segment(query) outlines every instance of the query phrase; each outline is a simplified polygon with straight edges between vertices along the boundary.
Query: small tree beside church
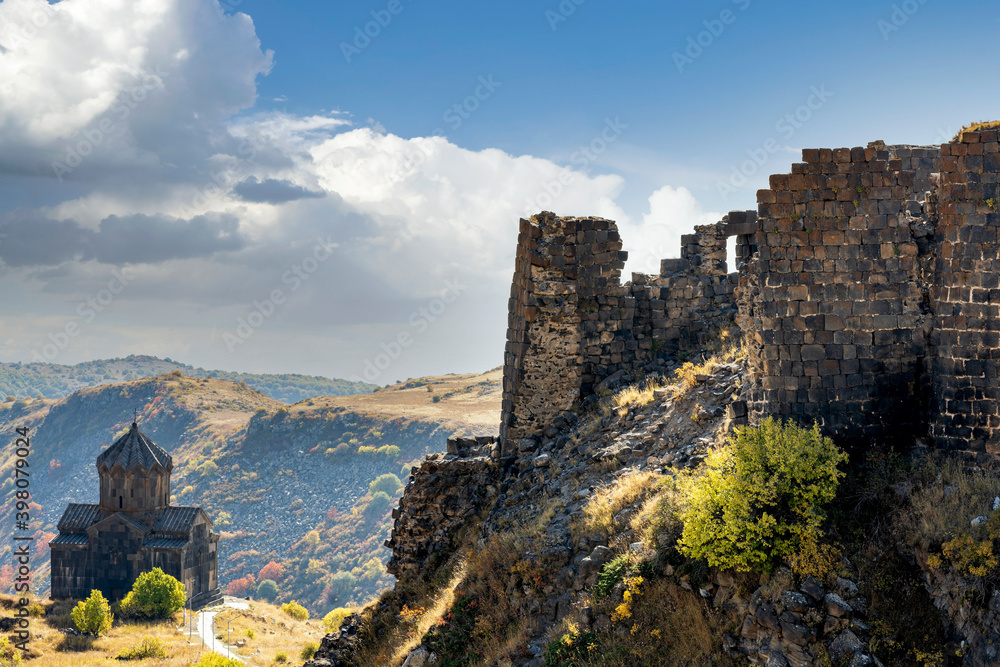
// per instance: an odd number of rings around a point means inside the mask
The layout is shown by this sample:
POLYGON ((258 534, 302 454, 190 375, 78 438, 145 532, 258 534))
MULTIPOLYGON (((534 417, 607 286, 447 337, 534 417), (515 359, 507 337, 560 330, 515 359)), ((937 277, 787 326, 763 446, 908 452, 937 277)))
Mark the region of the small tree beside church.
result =
POLYGON ((113 621, 113 616, 108 602, 99 590, 93 590, 86 601, 78 602, 76 607, 71 612, 71 618, 79 631, 88 634, 99 635, 107 633, 110 629, 113 621))
POLYGON ((166 618, 182 608, 186 600, 184 586, 175 578, 165 573, 159 568, 155 568, 151 571, 141 574, 137 579, 131 590, 122 600, 119 604, 119 611, 124 616, 134 618, 166 618))

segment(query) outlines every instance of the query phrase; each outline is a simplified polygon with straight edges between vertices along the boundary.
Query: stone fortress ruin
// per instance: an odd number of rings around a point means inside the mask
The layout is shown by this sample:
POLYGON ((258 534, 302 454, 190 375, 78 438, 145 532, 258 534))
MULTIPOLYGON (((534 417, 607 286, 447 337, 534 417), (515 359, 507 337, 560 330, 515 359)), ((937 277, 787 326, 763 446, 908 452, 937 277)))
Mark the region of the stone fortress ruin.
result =
MULTIPOLYGON (((758 192, 758 210, 735 212, 682 238, 681 258, 662 261, 659 275, 633 274, 627 283, 620 278, 627 258, 614 221, 597 218, 560 217, 546 211, 521 222, 509 308, 500 438, 452 438, 444 455, 434 453, 413 469, 394 519, 387 570, 403 583, 446 563, 471 527, 482 541, 524 521, 545 523, 545 547, 522 556, 548 566, 556 585, 538 601, 535 630, 550 628, 590 599, 579 594, 592 586, 613 552, 601 529, 588 537, 575 537, 569 527, 611 469, 672 464, 683 450, 685 467, 697 466, 694 445, 713 446, 719 429, 773 415, 819 426, 840 445, 858 452, 874 443, 909 445, 924 442, 984 468, 1000 462, 1000 143, 995 130, 980 130, 941 146, 889 146, 877 141, 864 148, 807 150, 789 174, 770 176, 769 188, 758 192), (707 438, 694 416, 674 400, 616 413, 590 409, 619 386, 677 367, 675 361, 701 355, 712 337, 731 329, 747 349, 745 364, 721 363, 716 375, 698 379, 697 403, 711 404, 713 422, 707 438), (735 237, 735 272, 729 273, 726 241, 735 237), (562 507, 550 516, 542 507, 562 507)), ((832 638, 847 603, 827 611, 821 633, 800 628, 785 596, 827 601, 830 594, 790 591, 791 579, 774 605, 761 597, 748 608, 738 637, 722 638, 727 651, 736 649, 756 664, 813 664, 807 636, 829 643, 830 657, 853 640, 851 652, 863 647, 858 635, 845 631, 832 638)), ((997 664, 997 590, 984 610, 975 610, 950 573, 925 580, 927 589, 965 647, 967 664, 997 664)), ((614 521, 632 549, 631 515, 615 505, 614 521)), ((351 634, 345 630, 324 640, 326 655, 333 655, 351 634)), ((842 593, 857 601, 857 584, 837 578, 842 593)), ((587 605, 580 625, 598 626, 587 605)), ((688 588, 709 599, 710 590, 688 588)))
POLYGON ((875 141, 866 148, 805 150, 790 174, 771 176, 769 189, 758 191, 758 210, 735 212, 682 238, 681 258, 662 261, 659 275, 635 274, 623 285, 620 277, 627 258, 614 221, 596 218, 562 218, 546 211, 521 222, 509 308, 500 438, 450 439, 446 456, 433 455, 413 472, 394 519, 388 572, 404 578, 421 571, 436 554, 446 553, 457 528, 505 494, 504 469, 531 461, 539 442, 557 437, 572 407, 609 393, 616 385, 664 370, 666 358, 697 354, 721 328, 738 326, 748 350, 744 382, 728 400, 729 424, 751 423, 767 415, 818 424, 842 446, 862 449, 873 442, 912 444, 916 437, 981 464, 995 463, 1000 447, 1000 141, 993 130, 964 133, 959 141, 934 147, 890 146, 875 141), (735 272, 728 272, 727 240, 736 237, 735 272))
POLYGON ((720 324, 737 322, 747 340, 749 380, 740 399, 729 408, 738 417, 771 415, 819 424, 845 445, 867 446, 874 438, 892 442, 924 436, 942 449, 964 452, 983 462, 1000 452, 1000 178, 1000 145, 997 130, 965 131, 959 139, 941 146, 889 146, 877 141, 864 148, 808 149, 789 174, 771 176, 769 189, 758 191, 758 210, 730 213, 721 223, 699 227, 682 239, 681 259, 663 261, 659 275, 635 274, 623 285, 620 275, 627 257, 614 222, 597 218, 562 218, 547 212, 521 221, 509 310, 499 456, 514 454, 519 440, 542 433, 562 412, 627 375, 634 379, 655 369, 658 356, 699 349, 720 324), (726 242, 736 236, 736 273, 727 272, 726 242))

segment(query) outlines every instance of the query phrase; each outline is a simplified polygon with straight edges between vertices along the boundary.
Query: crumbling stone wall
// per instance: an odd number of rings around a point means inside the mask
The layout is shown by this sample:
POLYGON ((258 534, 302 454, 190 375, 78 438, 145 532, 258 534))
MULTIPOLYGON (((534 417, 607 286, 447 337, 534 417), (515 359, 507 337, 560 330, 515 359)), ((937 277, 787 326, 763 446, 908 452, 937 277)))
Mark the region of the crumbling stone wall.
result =
POLYGON ((541 433, 559 414, 584 397, 613 388, 614 383, 657 371, 659 357, 702 347, 718 326, 736 320, 746 335, 750 381, 744 394, 751 422, 766 415, 817 423, 845 444, 865 446, 872 441, 931 436, 939 447, 968 452, 985 461, 1000 450, 1000 147, 997 131, 965 132, 960 140, 941 146, 889 146, 877 141, 864 148, 807 149, 789 174, 772 175, 768 189, 758 192, 758 210, 732 213, 720 223, 698 227, 682 239, 681 258, 663 260, 659 275, 636 274, 622 286, 619 275, 626 259, 614 222, 595 218, 559 218, 550 212, 522 221, 508 335, 501 437, 505 455, 514 452, 518 440, 541 433), (726 264, 726 239, 737 238, 736 274, 726 264))
POLYGON ((934 316, 933 344, 934 348, 931 432, 939 446, 987 454, 1000 453, 1000 418, 998 414, 1000 391, 1000 259, 998 255, 998 230, 1000 226, 1000 147, 996 131, 965 132, 960 141, 943 146, 940 161, 940 218, 936 232, 940 239, 932 297, 934 316))
POLYGON ((541 433, 562 413, 581 399, 625 377, 637 377, 657 370, 656 361, 662 356, 704 345, 717 325, 734 322, 736 275, 727 271, 726 244, 728 237, 737 236, 737 260, 746 263, 754 250, 756 211, 733 213, 720 223, 695 228, 695 233, 682 237, 681 259, 663 261, 658 277, 634 273, 630 282, 621 284, 621 272, 627 258, 615 222, 599 218, 561 218, 547 211, 521 222, 510 306, 505 365, 501 433, 504 455, 515 453, 518 441, 541 433))
POLYGON ((452 554, 461 528, 497 497, 498 452, 492 437, 448 439, 446 455, 430 454, 423 463, 413 469, 408 483, 399 505, 392 513, 394 524, 390 539, 383 545, 393 550, 393 554, 386 567, 387 571, 398 579, 408 579, 429 567, 441 564, 434 559, 452 554))
MULTIPOLYGON (((540 430, 565 406, 571 405, 578 396, 582 373, 580 361, 581 319, 578 309, 577 278, 577 233, 584 221, 573 218, 559 218, 552 214, 542 214, 530 220, 521 220, 509 308, 509 318, 503 383, 501 439, 510 442, 540 430)), ((587 272, 600 271, 601 267, 591 262, 587 272)), ((588 219, 589 231, 594 234, 594 222, 607 222, 588 219)))
POLYGON ((751 368, 756 380, 750 403, 753 416, 773 415, 817 422, 847 441, 862 442, 888 434, 905 438, 921 432, 926 421, 925 379, 931 321, 917 229, 928 219, 933 198, 927 193, 940 151, 934 148, 887 147, 879 143, 865 148, 804 150, 802 164, 795 164, 791 174, 770 176, 770 189, 758 192, 760 224, 755 238, 759 253, 750 264, 749 297, 756 301, 741 320, 752 346, 751 368))

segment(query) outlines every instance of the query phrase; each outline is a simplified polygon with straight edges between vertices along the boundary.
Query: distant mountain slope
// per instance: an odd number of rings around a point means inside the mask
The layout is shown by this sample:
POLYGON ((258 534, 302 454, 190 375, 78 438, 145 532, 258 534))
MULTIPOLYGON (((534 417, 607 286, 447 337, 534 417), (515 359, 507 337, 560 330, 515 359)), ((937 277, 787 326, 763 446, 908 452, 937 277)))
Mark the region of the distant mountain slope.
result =
POLYGON ((293 403, 317 396, 338 396, 369 393, 379 387, 366 383, 357 383, 346 380, 295 374, 256 374, 202 369, 171 360, 143 355, 131 355, 127 357, 86 362, 71 366, 43 363, 0 363, 0 398, 10 395, 20 398, 43 396, 47 398, 62 398, 81 388, 156 376, 180 369, 186 376, 202 378, 206 377, 241 382, 285 403, 293 403))
MULTIPOLYGON (((0 544, 9 545, 15 509, 13 476, 15 427, 31 427, 32 529, 41 545, 33 561, 36 591, 46 594, 49 580, 47 541, 57 532, 55 526, 68 502, 96 502, 99 488, 94 460, 132 420, 136 409, 142 430, 173 456, 172 503, 204 507, 223 536, 220 546, 220 579, 224 588, 235 580, 242 595, 254 593, 263 567, 278 582, 280 602, 296 598, 316 615, 351 601, 360 602, 392 584, 383 566, 390 553, 382 545, 391 527, 390 513, 402 489, 388 486, 389 501, 370 492, 369 484, 381 475, 394 474, 405 484, 409 467, 429 453, 444 451, 446 438, 453 434, 492 435, 498 431, 500 398, 498 370, 482 375, 455 375, 415 380, 362 396, 320 397, 287 406, 244 384, 211 378, 193 378, 174 371, 155 377, 82 389, 61 400, 37 399, 0 402, 0 544)), ((3 547, 0 564, 0 592, 10 585, 9 547, 3 547)))

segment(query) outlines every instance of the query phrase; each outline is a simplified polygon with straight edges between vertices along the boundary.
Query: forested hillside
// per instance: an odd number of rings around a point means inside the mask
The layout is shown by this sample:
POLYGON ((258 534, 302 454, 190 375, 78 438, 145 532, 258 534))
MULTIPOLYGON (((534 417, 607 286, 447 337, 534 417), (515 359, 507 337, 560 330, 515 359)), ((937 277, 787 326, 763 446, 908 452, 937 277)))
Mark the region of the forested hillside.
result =
POLYGON ((81 388, 150 377, 177 370, 190 377, 223 379, 235 382, 242 382, 279 401, 290 403, 318 396, 339 396, 368 393, 377 389, 376 385, 339 379, 293 374, 255 374, 197 368, 172 360, 143 355, 131 355, 124 358, 90 361, 71 366, 45 363, 0 363, 0 397, 29 398, 33 397, 62 398, 81 388))

